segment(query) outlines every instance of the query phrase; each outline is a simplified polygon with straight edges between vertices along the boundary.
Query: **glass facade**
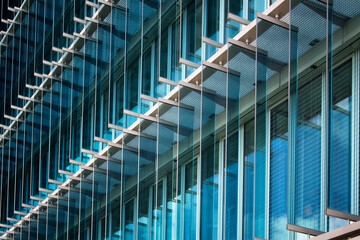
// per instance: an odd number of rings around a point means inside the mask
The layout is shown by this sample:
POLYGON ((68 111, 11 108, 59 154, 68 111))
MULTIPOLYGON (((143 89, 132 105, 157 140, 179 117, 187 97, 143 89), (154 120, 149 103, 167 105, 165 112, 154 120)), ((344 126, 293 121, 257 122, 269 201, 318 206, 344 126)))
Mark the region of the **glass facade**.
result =
POLYGON ((1 3, 0 73, 0 239, 162 239, 245 239, 304 239, 317 236, 360 220, 360 37, 360 2, 356 0, 136 0, 5 0, 1 3))

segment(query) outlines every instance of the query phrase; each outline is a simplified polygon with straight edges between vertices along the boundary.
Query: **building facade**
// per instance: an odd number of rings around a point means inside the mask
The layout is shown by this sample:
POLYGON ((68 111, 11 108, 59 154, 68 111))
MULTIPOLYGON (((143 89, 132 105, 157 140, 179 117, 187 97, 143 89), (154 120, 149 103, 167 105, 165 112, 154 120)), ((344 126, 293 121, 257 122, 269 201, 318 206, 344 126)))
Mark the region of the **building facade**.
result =
POLYGON ((3 239, 195 239, 308 239, 348 238, 359 235, 360 205, 360 0, 74 0, 3 0, 1 13, 0 128, 0 232, 3 239))

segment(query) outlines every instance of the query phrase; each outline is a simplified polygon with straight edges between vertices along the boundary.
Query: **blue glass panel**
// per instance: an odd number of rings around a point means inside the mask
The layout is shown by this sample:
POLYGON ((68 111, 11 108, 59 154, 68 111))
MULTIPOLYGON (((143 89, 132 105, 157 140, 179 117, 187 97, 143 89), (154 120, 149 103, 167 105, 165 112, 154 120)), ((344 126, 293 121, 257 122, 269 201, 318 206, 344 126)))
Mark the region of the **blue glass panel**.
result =
POLYGON ((37 215, 34 214, 33 218, 31 219, 30 220, 29 226, 30 228, 29 239, 33 240, 37 239, 38 227, 37 215))
POLYGON ((219 234, 218 229, 219 205, 219 184, 221 184, 219 164, 224 159, 225 145, 222 139, 226 134, 225 129, 219 129, 217 123, 220 119, 221 114, 226 114, 226 89, 227 73, 208 67, 203 67, 202 78, 202 120, 201 124, 202 128, 201 133, 201 190, 201 218, 200 234, 202 239, 217 239, 219 234))
POLYGON ((294 207, 295 215, 295 224, 308 228, 319 229, 321 228, 320 223, 321 174, 320 170, 321 166, 321 132, 322 126, 321 119, 322 115, 321 104, 321 98, 322 94, 321 89, 321 76, 319 76, 298 89, 298 115, 296 155, 295 170, 296 185, 295 188, 295 203, 294 207))
POLYGON ((47 204, 47 208, 42 208, 42 209, 38 215, 38 222, 39 220, 38 227, 38 232, 46 238, 46 235, 55 237, 56 232, 56 228, 58 223, 58 221, 63 223, 64 219, 58 219, 58 213, 57 202, 55 199, 51 199, 49 203, 49 200, 47 204))
MULTIPOLYGON (((53 14, 54 19, 54 23, 52 31, 54 37, 53 40, 53 46, 59 48, 60 50, 63 46, 63 39, 62 35, 63 29, 63 20, 64 6, 64 2, 62 1, 54 1, 54 16, 53 14)), ((61 58, 62 54, 60 53, 54 52, 52 60, 57 61, 61 58)), ((30 28, 29 33, 31 33, 31 29, 30 28)), ((31 23, 30 21, 29 26, 31 23)))
POLYGON ((329 181, 329 204, 329 208, 344 212, 351 213, 351 134, 352 130, 351 126, 352 104, 352 60, 350 59, 333 70, 332 93, 331 126, 331 152, 330 152, 328 177, 329 181))
POLYGON ((59 160, 60 166, 59 164, 59 169, 68 171, 72 171, 69 167, 70 151, 70 120, 69 116, 71 109, 71 93, 72 91, 71 86, 67 85, 66 82, 72 82, 72 69, 67 68, 62 66, 62 71, 60 76, 59 76, 62 80, 60 96, 60 104, 61 110, 60 114, 59 137, 59 144, 60 144, 59 148, 60 154, 59 160))
MULTIPOLYGON (((352 1, 344 2, 336 0, 331 5, 327 5, 328 20, 327 53, 327 70, 328 70, 326 87, 327 95, 327 142, 328 170, 327 207, 333 209, 340 211, 358 215, 359 211, 356 197, 359 192, 352 187, 356 186, 357 178, 352 176, 359 169, 356 169, 358 159, 354 153, 358 145, 356 130, 359 122, 356 109, 357 98, 354 94, 357 88, 356 77, 353 73, 352 64, 355 60, 349 60, 339 66, 335 66, 335 53, 336 32, 346 24, 359 13, 360 2, 356 1, 352 1)), ((342 49, 339 54, 344 54, 342 49)))
MULTIPOLYGON (((142 75, 141 92, 146 95, 153 97, 157 97, 157 90, 159 73, 159 25, 160 27, 159 21, 153 19, 159 19, 160 9, 160 0, 156 0, 154 1, 143 1, 143 17, 142 22, 143 26, 142 49, 142 75)), ((145 113, 151 105, 144 104, 141 110, 142 113, 145 113)))
POLYGON ((267 147, 266 143, 267 139, 267 127, 268 119, 267 115, 268 97, 268 89, 273 83, 275 76, 279 76, 284 69, 287 69, 287 65, 289 60, 289 29, 280 25, 276 25, 266 20, 257 17, 257 57, 256 102, 256 121, 255 144, 256 146, 255 161, 255 226, 254 237, 260 238, 264 239, 266 222, 265 216, 266 210, 266 201, 265 197, 266 187, 266 171, 267 165, 266 157, 267 147))
POLYGON ((60 147, 59 140, 59 131, 60 121, 61 105, 60 100, 61 84, 60 82, 54 82, 50 88, 51 92, 50 100, 52 109, 50 118, 51 126, 52 133, 49 142, 50 146, 49 153, 49 159, 51 160, 49 163, 50 168, 49 169, 49 179, 56 180, 62 180, 63 178, 58 172, 60 166, 60 162, 59 160, 60 156, 59 145, 60 147))
MULTIPOLYGON (((85 18, 86 6, 86 0, 77 0, 75 1, 74 2, 74 17, 76 17, 80 19, 84 19, 85 18)), ((79 32, 83 29, 83 25, 74 21, 73 23, 74 25, 74 32, 79 32)))
MULTIPOLYGON (((219 41, 220 37, 220 31, 219 33, 220 23, 220 1, 218 0, 206 0, 204 4, 204 11, 205 9, 204 18, 204 36, 216 41, 219 41)), ((213 53, 213 52, 207 55, 209 58, 213 53)))
MULTIPOLYGON (((44 4, 45 4, 44 9, 44 21, 45 25, 44 28, 44 38, 43 45, 44 43, 43 50, 43 59, 48 61, 51 62, 52 60, 52 56, 53 32, 52 32, 54 24, 53 20, 54 16, 53 14, 54 12, 54 4, 55 4, 53 0, 46 0, 44 4)), ((46 73, 50 71, 51 71, 51 67, 44 64, 43 65, 43 71, 46 73)))
MULTIPOLYGON (((84 75, 83 100, 83 109, 82 113, 83 117, 82 130, 82 148, 96 151, 97 149, 93 140, 94 136, 95 106, 95 93, 94 89, 96 69, 96 61, 92 61, 96 58, 96 42, 89 40, 85 40, 84 43, 83 49, 79 50, 85 52, 84 65, 84 69, 86 69, 84 75)), ((83 153, 82 156, 82 161, 87 162, 92 157, 83 153)), ((96 38, 96 30, 95 33, 89 32, 88 34, 96 38)))
MULTIPOLYGON (((126 20, 124 11, 114 8, 113 8, 111 12, 112 33, 111 38, 110 63, 109 90, 110 88, 109 97, 109 123, 119 126, 124 126, 123 118, 124 100, 124 60, 120 61, 116 60, 119 58, 124 58, 125 36, 125 26, 126 20)), ((112 130, 114 132, 113 137, 117 137, 120 133, 118 131, 112 130)), ((125 3, 119 0, 118 4, 125 8, 125 3)))
MULTIPOLYGON (((246 158, 240 160, 241 177, 243 175, 243 185, 239 194, 238 190, 239 178, 238 174, 239 164, 238 160, 239 156, 239 136, 237 132, 242 124, 241 119, 244 115, 244 110, 243 106, 249 102, 253 104, 255 99, 252 94, 255 88, 255 52, 233 44, 229 44, 228 57, 228 66, 229 70, 228 75, 228 111, 227 115, 228 133, 227 151, 226 188, 225 192, 227 201, 225 207, 233 210, 225 212, 225 235, 229 238, 235 238, 242 235, 244 239, 252 239, 253 232, 252 228, 253 222, 252 218, 253 214, 253 190, 251 186, 253 186, 253 143, 253 130, 249 130, 255 126, 251 123, 245 125, 244 157, 246 158), (238 229, 238 215, 243 216, 241 229, 238 229), (238 205, 243 201, 243 207, 238 205), (238 196, 243 197, 243 199, 238 199, 238 196), (241 100, 243 98, 247 101, 241 100)), ((249 114, 249 119, 253 118, 253 114, 249 114)))
POLYGON ((239 145, 238 138, 239 140, 238 132, 230 133, 228 127, 227 150, 226 167, 225 172, 226 190, 225 188, 226 199, 224 213, 225 219, 225 233, 226 239, 237 239, 238 227, 238 176, 239 178, 238 171, 239 163, 238 159, 239 149, 239 145))
POLYGON ((71 144, 70 149, 70 160, 81 161, 81 147, 82 133, 81 135, 82 127, 82 105, 83 96, 84 70, 84 58, 82 55, 73 53, 72 57, 73 59, 72 61, 73 69, 77 69, 73 73, 71 85, 72 89, 72 94, 71 98, 72 102, 71 107, 71 113, 70 140, 71 144))
MULTIPOLYGON (((65 193, 60 196, 64 198, 63 199, 59 199, 58 198, 56 208, 57 206, 57 211, 56 218, 57 216, 56 223, 56 231, 53 233, 55 238, 64 240, 67 239, 67 232, 68 222, 69 210, 68 205, 69 207, 69 195, 70 195, 69 191, 66 191, 65 193)), ((52 220, 53 219, 55 217, 51 216, 52 220)))
POLYGON ((243 230, 243 238, 249 240, 253 239, 253 235, 254 235, 253 231, 254 203, 254 119, 245 124, 244 129, 244 188, 244 196, 243 200, 244 208, 243 206, 244 211, 243 230))
POLYGON ((155 173, 156 169, 156 159, 157 153, 156 149, 157 143, 157 132, 158 124, 153 121, 142 119, 140 125, 140 139, 139 174, 139 178, 138 187, 139 191, 138 200, 138 217, 137 221, 138 227, 138 239, 149 239, 151 235, 150 234, 151 220, 150 216, 151 202, 151 197, 156 197, 151 194, 153 190, 151 185, 156 179, 155 173))
POLYGON ((180 87, 179 94, 179 164, 184 165, 184 177, 182 180, 185 188, 180 190, 183 194, 181 199, 183 203, 182 208, 184 209, 178 216, 178 226, 185 226, 178 232, 183 231, 179 236, 183 235, 185 239, 196 239, 196 227, 197 209, 198 205, 197 200, 199 194, 198 189, 198 182, 197 178, 198 174, 198 157, 199 151, 197 139, 198 139, 200 135, 198 130, 200 127, 201 105, 201 92, 197 90, 186 87, 180 87))
POLYGON ((111 154, 111 158, 117 159, 109 161, 107 165, 108 170, 107 177, 107 210, 106 215, 107 219, 107 223, 106 233, 107 239, 120 239, 120 225, 121 213, 120 209, 121 203, 120 204, 121 196, 121 184, 123 177, 122 169, 123 171, 123 166, 120 162, 122 159, 122 151, 120 150, 115 153, 111 154))
POLYGON ((163 181, 161 180, 162 181, 157 181, 155 185, 152 188, 152 195, 153 195, 151 208, 152 212, 152 219, 151 238, 152 240, 159 239, 159 240, 163 239, 163 217, 164 216, 163 211, 164 213, 163 198, 164 194, 163 193, 164 189, 163 185, 163 181))
MULTIPOLYGON (((107 180, 108 180, 107 176, 108 172, 108 161, 101 160, 97 159, 98 160, 94 163, 93 180, 93 185, 92 194, 93 192, 92 201, 92 209, 91 213, 92 229, 92 236, 98 239, 105 239, 106 232, 105 231, 105 210, 103 202, 106 201, 107 180)), ((109 172, 111 174, 111 168, 109 172)))
POLYGON ((80 190, 80 199, 79 208, 80 208, 79 212, 78 223, 79 231, 79 239, 82 240, 88 239, 88 236, 90 236, 92 227, 91 215, 91 211, 92 201, 93 184, 97 184, 93 181, 93 172, 85 171, 85 170, 81 173, 80 190))
POLYGON ((135 235, 135 223, 134 214, 134 200, 131 200, 125 204, 124 207, 124 228, 123 239, 126 240, 133 240, 135 235))
POLYGON ((288 165, 287 161, 288 151, 288 107, 287 100, 271 110, 270 121, 270 174, 269 219, 269 239, 288 239, 288 233, 286 229, 287 219, 287 178, 288 165))
POLYGON ((49 148, 48 135, 49 137, 50 123, 49 121, 50 117, 50 112, 51 110, 50 105, 51 95, 52 94, 43 92, 42 95, 43 102, 41 105, 42 110, 41 123, 41 128, 40 145, 41 143, 40 150, 40 170, 39 174, 40 180, 40 187, 43 188, 47 188, 48 186, 47 180, 48 176, 48 164, 49 160, 48 158, 49 148))
MULTIPOLYGON (((63 27, 62 31, 66 33, 71 34, 74 32, 74 2, 73 0, 63 1, 64 14, 63 12, 63 20, 62 22, 63 24, 62 28, 63 27)), ((71 39, 64 37, 62 46, 65 47, 69 47, 73 41, 71 39)))
MULTIPOLYGON (((95 118, 95 136, 103 139, 112 140, 112 135, 108 128, 109 116, 109 73, 108 75, 109 67, 110 55, 111 33, 111 27, 100 22, 97 26, 97 40, 98 38, 97 47, 96 63, 97 67, 95 92, 96 91, 95 98, 96 105, 95 118)), ((111 16, 109 13, 109 16, 104 19, 104 23, 110 24, 111 16)), ((99 150, 102 150, 106 145, 103 143, 99 143, 99 150)))
MULTIPOLYGON (((166 0, 161 3, 161 30, 160 37, 161 35, 160 44, 160 76, 174 81, 179 81, 181 78, 181 67, 179 63, 181 39, 180 38, 180 2, 177 0, 166 0)), ((164 96, 168 91, 164 84, 159 84, 158 91, 158 95, 164 96)))
MULTIPOLYGON (((159 163, 166 163, 166 167, 163 174, 166 176, 165 187, 164 187, 166 191, 164 208, 166 205, 166 225, 165 234, 166 239, 170 239, 178 232, 177 225, 177 213, 178 201, 177 197, 178 191, 177 180, 178 176, 177 149, 178 133, 177 135, 178 123, 178 107, 167 103, 164 103, 159 106, 158 145, 158 153, 159 163)), ((158 191, 158 196, 160 194, 158 191)), ((159 196, 158 197, 159 202, 159 196)))
MULTIPOLYGON (((128 1, 127 4, 128 13, 126 21, 127 21, 126 35, 126 48, 125 77, 125 109, 140 113, 140 94, 141 90, 140 86, 141 78, 141 62, 139 57, 137 57, 141 55, 141 42, 134 37, 141 33, 142 27, 142 1, 128 1)), ((125 127, 129 127, 137 119, 130 116, 126 116, 125 127)))
POLYGON ((133 134, 125 134, 123 138, 123 159, 124 163, 122 171, 123 176, 122 179, 122 185, 123 185, 121 203, 122 209, 125 219, 125 221, 123 217, 122 223, 121 234, 123 239, 133 239, 136 235, 136 218, 137 212, 136 207, 137 205, 134 197, 138 196, 136 192, 126 191, 125 186, 130 185, 132 181, 134 185, 137 181, 138 177, 138 172, 139 144, 140 136, 133 134))
MULTIPOLYGON (((203 4, 201 0, 196 0, 194 1, 182 1, 182 58, 186 59, 193 62, 200 64, 201 62, 202 28, 202 6, 203 4)), ((185 77, 189 76, 195 69, 186 65, 186 72, 185 77)))
MULTIPOLYGON (((68 239, 78 239, 79 219, 80 202, 81 196, 80 190, 81 184, 77 181, 73 180, 70 184, 68 194, 69 201, 68 202, 68 218, 67 223, 68 223, 64 230, 67 232, 63 233, 67 238, 68 239)), ((83 192, 85 192, 84 189, 83 192)), ((62 233, 61 230, 60 233, 62 233)))

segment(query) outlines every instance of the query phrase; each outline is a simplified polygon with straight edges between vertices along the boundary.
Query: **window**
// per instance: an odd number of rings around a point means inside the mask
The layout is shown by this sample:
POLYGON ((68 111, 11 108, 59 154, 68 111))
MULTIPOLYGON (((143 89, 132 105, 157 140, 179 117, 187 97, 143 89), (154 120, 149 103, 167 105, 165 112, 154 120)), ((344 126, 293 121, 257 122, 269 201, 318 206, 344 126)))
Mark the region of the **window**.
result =
POLYGON ((321 199, 321 141, 322 119, 322 75, 316 77, 298 89, 298 116, 296 134, 296 148, 295 171, 295 204, 294 209, 295 225, 313 229, 320 230, 320 219, 322 214, 320 209, 321 199))
POLYGON ((237 237, 238 224, 237 223, 239 211, 238 213, 238 196, 239 160, 238 161, 239 153, 239 134, 240 133, 236 132, 228 136, 227 143, 227 155, 225 172, 226 188, 225 192, 226 194, 226 199, 224 213, 226 217, 225 222, 226 223, 225 228, 226 239, 236 239, 237 237))
POLYGON ((134 216, 134 199, 133 199, 129 201, 125 204, 124 214, 125 212, 124 223, 124 239, 127 240, 133 240, 135 231, 134 216))
POLYGON ((243 231, 243 239, 249 240, 253 240, 253 215, 254 183, 254 120, 253 120, 245 124, 244 129, 244 188, 244 200, 243 198, 244 206, 244 217, 243 224, 244 222, 243 231))
POLYGON ((352 59, 349 59, 333 70, 332 96, 331 115, 331 133, 330 137, 331 151, 329 161, 328 175, 329 183, 329 198, 328 207, 332 209, 344 212, 351 213, 351 145, 351 138, 352 128, 351 124, 352 106, 352 59))
POLYGON ((192 240, 196 239, 196 219, 197 205, 198 207, 197 200, 198 191, 197 178, 197 159, 185 164, 184 171, 185 169, 184 189, 185 193, 184 194, 184 219, 182 224, 184 224, 184 239, 192 240))
POLYGON ((287 175, 288 167, 287 169, 288 155, 288 102, 286 100, 272 109, 270 113, 270 154, 269 158, 270 162, 270 169, 269 210, 269 239, 288 239, 286 227, 287 221, 287 175))

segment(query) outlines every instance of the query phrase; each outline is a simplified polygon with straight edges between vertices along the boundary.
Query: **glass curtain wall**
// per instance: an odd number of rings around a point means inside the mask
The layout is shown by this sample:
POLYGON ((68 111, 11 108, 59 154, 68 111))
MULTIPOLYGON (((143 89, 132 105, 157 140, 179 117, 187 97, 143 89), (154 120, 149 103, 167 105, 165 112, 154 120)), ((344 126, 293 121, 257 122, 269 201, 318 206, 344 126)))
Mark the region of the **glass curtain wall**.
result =
POLYGON ((203 66, 202 73, 202 98, 201 102, 202 106, 201 121, 200 162, 201 160, 201 190, 200 194, 201 217, 200 234, 201 238, 210 239, 216 239, 222 236, 220 221, 223 209, 219 205, 219 201, 222 201, 223 172, 219 171, 223 168, 223 160, 225 155, 226 137, 226 129, 219 127, 219 122, 223 122, 226 118, 226 99, 227 95, 226 86, 227 76, 226 71, 220 71, 213 67, 203 66))
MULTIPOLYGON (((352 74, 357 71, 357 64, 353 64, 357 61, 356 53, 348 60, 340 61, 337 56, 335 52, 336 32, 346 24, 349 20, 359 13, 358 6, 358 2, 352 2, 354 9, 347 8, 341 1, 336 1, 327 5, 328 19, 328 41, 326 74, 327 74, 326 85, 327 89, 326 94, 327 106, 326 110, 327 124, 327 199, 326 205, 328 211, 334 210, 340 213, 349 213, 355 215, 359 215, 358 202, 358 192, 357 185, 358 157, 356 152, 358 147, 358 139, 357 134, 359 127, 358 123, 359 121, 358 108, 356 104, 358 93, 358 78, 352 74), (339 13, 343 15, 343 18, 338 17, 339 13), (341 62, 336 64, 336 60, 341 62)), ((336 221, 333 219, 329 219, 330 228, 336 227, 336 221)))
MULTIPOLYGON (((297 1, 291 1, 291 24, 298 28, 298 33, 291 32, 291 62, 290 103, 290 113, 289 137, 290 145, 289 152, 290 182, 290 198, 289 215, 288 222, 292 224, 309 229, 323 230, 325 217, 321 214, 324 210, 324 202, 322 202, 324 191, 323 183, 324 175, 322 160, 323 155, 322 150, 322 142, 324 126, 324 112, 322 108, 323 94, 322 88, 323 78, 320 71, 314 71, 309 78, 302 80, 300 85, 298 70, 299 58, 313 46, 317 44, 320 40, 326 38, 326 18, 319 12, 315 10, 316 5, 326 9, 326 5, 320 2, 316 3, 301 3, 297 1), (303 20, 304 16, 312 20, 312 24, 304 24, 303 20), (309 39, 318 39, 309 44, 309 39)), ((325 45, 321 45, 320 50, 322 53, 326 53, 325 45)))
MULTIPOLYGON (((265 9, 264 1, 228 2, 234 6, 226 11, 226 1, 144 1, 86 2, 68 1, 61 3, 34 0, 28 2, 28 8, 24 15, 27 28, 15 27, 6 39, 6 46, 1 45, 1 77, 5 78, 4 93, 19 91, 4 101, 14 106, 2 109, 6 116, 21 114, 21 120, 7 128, 1 140, 1 231, 10 231, 10 226, 19 223, 21 229, 15 238, 100 239, 254 239, 296 239, 303 235, 290 233, 285 227, 294 228, 297 232, 315 235, 346 223, 328 216, 331 210, 356 216, 358 212, 358 175, 354 130, 358 129, 357 86, 354 76, 358 70, 359 56, 347 47, 347 52, 334 52, 337 31, 359 12, 344 10, 347 5, 337 0, 332 4, 321 1, 282 1, 290 6, 291 15, 276 16, 271 9, 265 15, 256 13, 265 9), (248 36, 225 40, 227 16, 231 11, 239 17, 255 21, 248 36), (203 37, 226 44, 216 55, 209 59, 217 49, 202 44, 203 37), (12 65, 24 62, 30 66, 31 70, 12 65), (28 84, 20 97, 16 97, 24 84, 28 84), (24 216, 22 212, 30 212, 30 218, 24 216), (54 36, 58 28, 62 34, 54 36), (24 44, 23 32, 28 39, 24 44), (52 28, 54 33, 46 34, 52 28)), ((10 124, 11 117, 1 123, 10 124)))

